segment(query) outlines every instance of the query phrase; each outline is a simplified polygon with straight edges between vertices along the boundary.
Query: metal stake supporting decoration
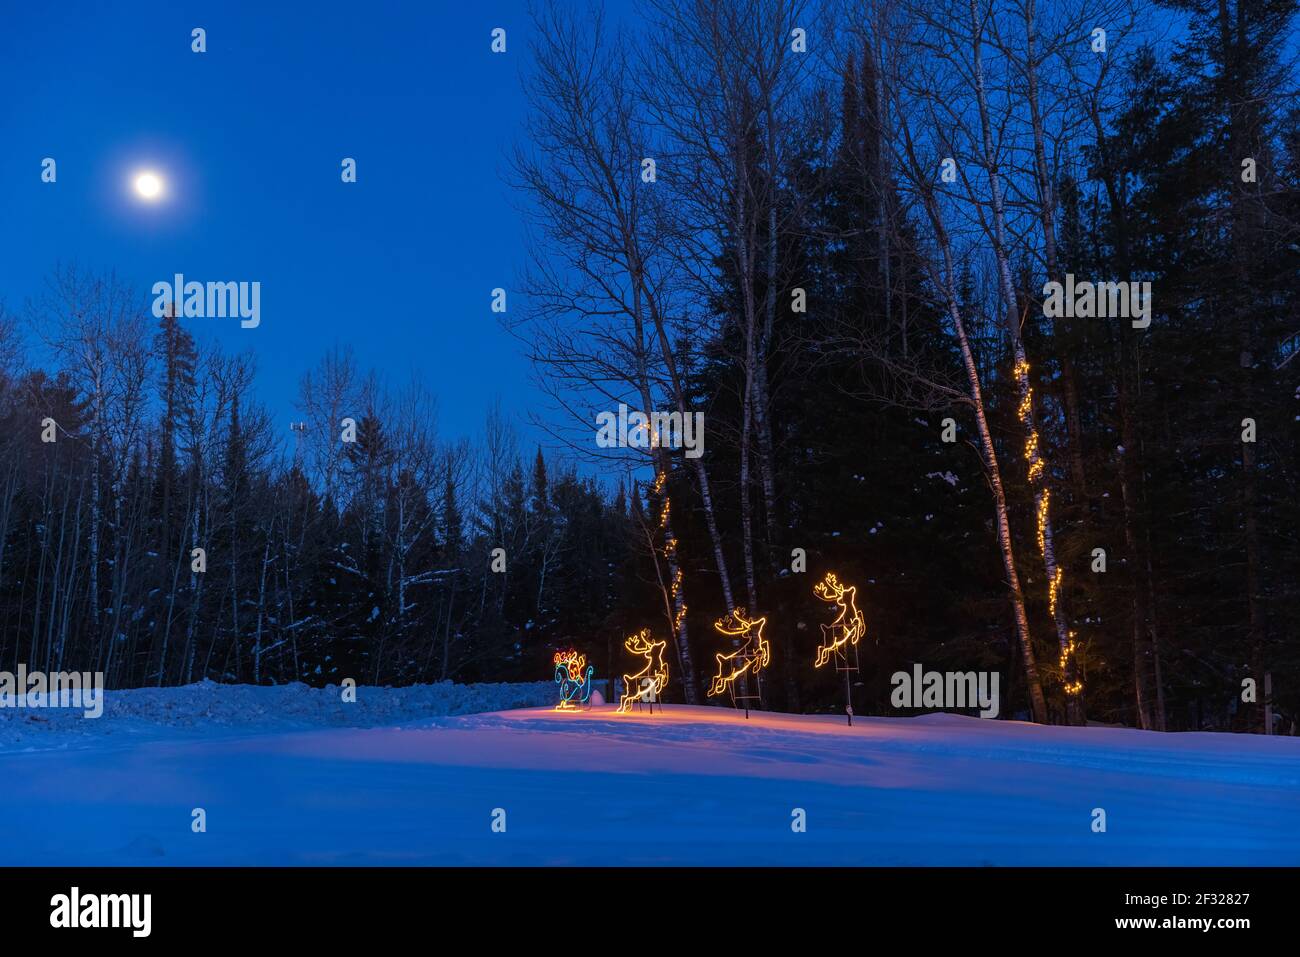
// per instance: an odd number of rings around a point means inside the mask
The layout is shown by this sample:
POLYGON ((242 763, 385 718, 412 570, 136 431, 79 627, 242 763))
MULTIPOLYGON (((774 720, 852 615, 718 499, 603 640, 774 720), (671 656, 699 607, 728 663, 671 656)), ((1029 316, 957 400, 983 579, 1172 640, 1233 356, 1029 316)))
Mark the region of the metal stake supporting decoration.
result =
POLYGON ((846 698, 846 711, 848 726, 853 726, 852 690, 851 675, 860 672, 860 663, 857 645, 853 644, 853 663, 849 664, 847 653, 843 648, 836 649, 835 653, 836 661, 836 670, 844 674, 846 698))

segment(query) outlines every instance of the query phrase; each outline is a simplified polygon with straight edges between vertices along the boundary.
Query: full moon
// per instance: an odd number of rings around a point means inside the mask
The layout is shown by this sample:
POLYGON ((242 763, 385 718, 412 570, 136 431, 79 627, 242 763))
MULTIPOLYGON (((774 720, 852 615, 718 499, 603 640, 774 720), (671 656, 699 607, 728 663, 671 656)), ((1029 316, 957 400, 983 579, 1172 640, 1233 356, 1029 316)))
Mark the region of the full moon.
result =
POLYGON ((159 175, 151 171, 145 171, 136 175, 134 182, 134 187, 138 196, 147 201, 155 201, 161 196, 163 189, 163 181, 159 175))

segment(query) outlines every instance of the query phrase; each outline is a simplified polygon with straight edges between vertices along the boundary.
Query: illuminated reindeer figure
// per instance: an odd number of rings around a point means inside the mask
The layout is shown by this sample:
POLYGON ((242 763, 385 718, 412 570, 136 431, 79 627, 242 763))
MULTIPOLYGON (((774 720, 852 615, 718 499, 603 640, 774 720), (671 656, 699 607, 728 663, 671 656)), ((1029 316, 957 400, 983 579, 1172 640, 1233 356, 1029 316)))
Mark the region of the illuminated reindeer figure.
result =
POLYGON ((763 637, 763 628, 766 623, 765 617, 748 620, 744 607, 737 607, 728 616, 717 621, 714 626, 719 633, 735 639, 744 638, 743 643, 730 654, 719 653, 715 655, 719 671, 712 679, 708 695, 715 696, 732 689, 735 681, 747 672, 756 675, 770 663, 770 644, 763 637))
POLYGON ((642 655, 645 660, 645 666, 635 674, 623 676, 625 691, 616 713, 624 714, 629 713, 634 703, 644 701, 653 704, 661 695, 668 681, 668 667, 664 657, 667 641, 652 641, 649 629, 643 629, 637 634, 625 639, 625 648, 634 655, 642 655))
POLYGON ((560 711, 578 711, 581 705, 585 705, 590 697, 594 667, 586 664, 586 657, 573 650, 566 652, 557 652, 553 659, 555 666, 554 680, 560 685, 560 701, 555 710, 560 711))
POLYGON ((824 643, 818 647, 815 666, 820 668, 828 662, 833 654, 843 654, 842 650, 846 644, 856 646, 865 633, 865 620, 856 606, 856 587, 841 584, 834 573, 828 573, 823 581, 814 586, 814 594, 824 601, 835 603, 839 610, 838 617, 829 625, 820 625, 824 643))

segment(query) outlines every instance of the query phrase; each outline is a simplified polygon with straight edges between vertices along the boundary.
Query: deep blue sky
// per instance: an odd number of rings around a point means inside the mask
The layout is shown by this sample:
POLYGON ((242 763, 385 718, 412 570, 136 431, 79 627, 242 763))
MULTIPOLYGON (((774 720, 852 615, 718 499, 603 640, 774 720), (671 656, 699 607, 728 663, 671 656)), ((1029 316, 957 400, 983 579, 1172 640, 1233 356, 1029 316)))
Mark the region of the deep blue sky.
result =
POLYGON ((242 331, 236 319, 188 319, 196 336, 215 335, 227 349, 252 349, 259 360, 258 395, 287 433, 299 377, 333 342, 352 344, 360 364, 384 370, 395 383, 416 370, 439 396, 442 435, 475 435, 496 396, 522 426, 525 453, 539 435, 526 427, 526 410, 542 403, 518 343, 501 330, 489 308, 492 287, 513 288, 525 258, 517 195, 503 181, 505 157, 526 110, 519 77, 527 61, 530 23, 523 2, 389 2, 286 4, 262 2, 190 3, 150 0, 133 3, 7 4, 0 18, 0 254, 0 296, 14 312, 39 292, 56 261, 116 273, 148 300, 151 284, 182 271, 188 279, 262 281, 262 326, 242 331), (141 166, 158 167, 171 181, 172 199, 151 209, 130 198, 130 173, 141 166), (490 30, 498 25, 508 30, 508 53, 490 53, 490 30), (58 184, 40 182, 40 162, 46 155, 58 161, 58 184), (358 183, 340 182, 340 160, 349 155, 358 161, 358 183), (191 53, 190 30, 207 29, 207 53, 191 53))

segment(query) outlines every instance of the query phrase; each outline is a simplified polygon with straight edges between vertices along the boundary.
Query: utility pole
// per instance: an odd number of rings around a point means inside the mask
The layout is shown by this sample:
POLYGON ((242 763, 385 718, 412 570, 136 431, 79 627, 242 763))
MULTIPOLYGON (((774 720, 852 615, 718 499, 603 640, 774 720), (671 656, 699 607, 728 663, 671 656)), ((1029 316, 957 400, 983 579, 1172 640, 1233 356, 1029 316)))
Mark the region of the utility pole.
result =
POLYGON ((306 430, 306 423, 301 421, 299 422, 290 422, 290 430, 295 433, 295 454, 294 459, 295 465, 301 472, 302 460, 302 443, 306 430))

